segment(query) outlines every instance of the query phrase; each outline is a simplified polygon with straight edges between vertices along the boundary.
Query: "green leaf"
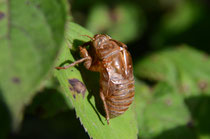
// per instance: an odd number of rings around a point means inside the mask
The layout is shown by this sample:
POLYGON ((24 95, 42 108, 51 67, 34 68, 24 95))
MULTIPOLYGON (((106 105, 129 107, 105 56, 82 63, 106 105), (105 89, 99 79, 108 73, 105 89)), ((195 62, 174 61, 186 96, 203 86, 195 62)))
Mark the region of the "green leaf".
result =
POLYGON ((201 93, 208 93, 210 89, 209 85, 210 83, 209 75, 210 73, 210 61, 207 55, 194 49, 184 46, 180 46, 182 47, 162 51, 145 58, 135 65, 135 74, 139 77, 147 78, 153 80, 162 81, 166 81, 175 87, 186 96, 194 95, 198 95, 201 93))
POLYGON ((135 101, 137 117, 139 133, 139 136, 142 136, 142 132, 141 130, 144 125, 144 111, 147 105, 148 105, 147 102, 148 102, 152 99, 151 90, 146 84, 136 79, 135 82, 135 101))
POLYGON ((23 115, 24 106, 28 104, 39 88, 48 74, 53 64, 63 38, 64 32, 64 27, 66 20, 67 12, 66 5, 66 1, 54 0, 55 1, 47 0, 26 0, 18 1, 0 0, 0 13, 1 11, 0 24, 1 29, 0 32, 0 78, 1 76, 0 85, 2 98, 10 113, 14 130, 18 127, 22 119, 23 115))
POLYGON ((136 95, 136 108, 138 120, 139 128, 139 135, 141 138, 145 138, 160 137, 165 138, 169 131, 171 135, 171 137, 183 137, 184 134, 187 134, 184 136, 191 136, 190 130, 187 128, 187 124, 190 120, 190 114, 183 100, 184 100, 181 95, 176 92, 175 91, 171 86, 166 83, 161 83, 156 86, 153 90, 149 90, 149 88, 144 84, 140 82, 136 82, 136 95), (181 134, 177 135, 176 136, 177 131, 176 128, 178 128, 185 129, 179 133, 181 134))
POLYGON ((120 41, 125 42, 131 41, 138 37, 140 37, 143 33, 145 25, 145 19, 140 7, 139 6, 128 3, 122 3, 111 9, 109 6, 104 4, 96 5, 92 8, 88 18, 87 21, 87 28, 91 31, 96 34, 101 33, 105 33, 111 36, 115 39, 120 41))
MULTIPOLYGON (((134 107, 132 106, 122 115, 110 120, 110 124, 107 125, 105 117, 100 113, 104 113, 103 107, 101 110, 100 103, 101 101, 99 95, 99 81, 98 74, 84 69, 83 65, 78 65, 80 66, 70 68, 65 70, 54 70, 54 74, 58 79, 62 87, 72 103, 75 108, 76 114, 80 120, 85 129, 88 133, 90 137, 97 138, 121 139, 124 138, 137 138, 137 128, 135 116, 134 107), (87 86, 87 90, 84 94, 84 98, 82 93, 73 91, 69 88, 73 87, 68 82, 72 79, 82 82, 87 86)), ((73 58, 79 59, 79 55, 78 46, 85 42, 89 41, 89 38, 81 35, 86 35, 93 36, 93 34, 81 27, 74 23, 70 23, 69 28, 66 35, 66 42, 58 59, 55 66, 64 66, 76 60, 73 58)))
POLYGON ((110 19, 109 10, 108 6, 107 6, 104 4, 98 4, 94 6, 93 7, 91 10, 87 20, 87 29, 96 34, 99 33, 100 33, 106 30, 112 26, 112 21, 110 19), (101 15, 103 15, 102 19, 101 16, 101 15))

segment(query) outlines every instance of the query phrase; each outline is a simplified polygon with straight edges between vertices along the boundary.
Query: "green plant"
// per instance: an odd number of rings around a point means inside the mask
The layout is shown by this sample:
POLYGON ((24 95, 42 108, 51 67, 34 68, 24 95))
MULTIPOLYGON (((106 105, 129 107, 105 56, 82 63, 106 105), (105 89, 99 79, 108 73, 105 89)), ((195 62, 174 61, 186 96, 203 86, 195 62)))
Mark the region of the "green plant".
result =
POLYGON ((107 0, 100 3, 95 0, 88 1, 78 0, 70 4, 65 0, 23 0, 17 1, 13 0, 0 0, 0 138, 17 137, 31 137, 36 136, 40 138, 92 138, 96 139, 107 138, 119 139, 146 138, 210 138, 210 123, 208 119, 210 112, 210 75, 209 41, 208 37, 210 18, 207 18, 210 12, 201 2, 184 0, 171 2, 159 0, 154 3, 146 2, 129 2, 125 1, 117 3, 107 0), (135 91, 135 100, 131 107, 122 115, 110 120, 110 125, 107 125, 102 104, 99 95, 99 74, 86 70, 82 64, 63 70, 56 70, 55 66, 64 66, 76 60, 80 59, 78 47, 90 39, 84 35, 92 36, 96 33, 106 33, 117 39, 128 44, 128 49, 131 53, 134 61, 135 91), (76 79, 84 84, 86 90, 81 92, 73 90, 69 81, 76 79), (68 12, 71 10, 72 15, 68 12), (80 25, 84 25, 86 29, 80 25))

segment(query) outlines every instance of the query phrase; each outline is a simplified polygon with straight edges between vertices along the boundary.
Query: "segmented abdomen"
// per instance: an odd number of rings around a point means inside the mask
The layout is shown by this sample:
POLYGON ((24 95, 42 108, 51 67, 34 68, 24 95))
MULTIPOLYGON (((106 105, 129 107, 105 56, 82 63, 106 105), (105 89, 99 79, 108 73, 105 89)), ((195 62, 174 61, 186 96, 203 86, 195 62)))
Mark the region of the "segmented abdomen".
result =
POLYGON ((113 84, 108 90, 113 92, 111 92, 107 93, 112 95, 111 96, 107 96, 106 99, 106 101, 109 113, 110 118, 113 118, 124 113, 129 107, 133 101, 134 97, 134 80, 132 77, 130 80, 126 80, 116 81, 118 82, 117 84, 113 84))

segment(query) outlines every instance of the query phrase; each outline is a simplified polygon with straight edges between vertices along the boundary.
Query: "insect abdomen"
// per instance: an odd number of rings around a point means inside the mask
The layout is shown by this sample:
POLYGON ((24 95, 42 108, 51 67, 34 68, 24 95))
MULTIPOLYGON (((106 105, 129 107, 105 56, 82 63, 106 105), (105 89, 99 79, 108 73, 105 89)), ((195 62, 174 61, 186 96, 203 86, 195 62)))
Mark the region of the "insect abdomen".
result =
POLYGON ((113 91, 112 96, 106 98, 106 101, 109 113, 110 118, 113 118, 124 113, 129 107, 133 101, 134 97, 134 81, 133 79, 131 80, 124 80, 123 83, 118 84, 114 84, 112 88, 113 91))

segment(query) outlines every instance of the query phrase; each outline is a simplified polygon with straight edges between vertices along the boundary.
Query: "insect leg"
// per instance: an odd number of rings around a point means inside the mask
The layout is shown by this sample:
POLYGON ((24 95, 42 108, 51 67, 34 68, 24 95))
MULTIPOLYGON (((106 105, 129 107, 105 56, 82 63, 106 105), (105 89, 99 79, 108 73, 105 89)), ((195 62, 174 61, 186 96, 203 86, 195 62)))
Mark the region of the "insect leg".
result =
POLYGON ((82 46, 78 47, 80 48, 80 56, 84 58, 88 58, 87 57, 89 58, 84 62, 84 66, 88 69, 90 69, 92 63, 92 59, 89 54, 87 50, 87 49, 82 46))
POLYGON ((105 97, 102 91, 100 89, 100 96, 103 102, 105 111, 106 112, 106 116, 107 124, 109 124, 109 118, 110 120, 109 116, 109 113, 108 108, 106 102, 105 97))
POLYGON ((87 51, 85 47, 84 49, 84 47, 89 45, 90 43, 91 42, 87 42, 85 43, 81 46, 79 47, 81 56, 82 58, 78 60, 73 63, 72 63, 69 65, 62 67, 56 67, 56 69, 66 69, 74 66, 85 61, 87 61, 91 60, 91 57, 89 56, 87 51))
POLYGON ((72 63, 66 66, 62 67, 56 67, 56 69, 66 69, 74 66, 87 60, 91 58, 89 57, 85 57, 72 63))
POLYGON ((99 71, 100 70, 100 66, 98 62, 98 61, 93 62, 93 61, 90 55, 89 54, 89 53, 86 48, 85 48, 81 46, 80 49, 80 56, 84 58, 85 57, 89 57, 89 59, 84 62, 84 66, 89 70, 94 71, 99 71))

